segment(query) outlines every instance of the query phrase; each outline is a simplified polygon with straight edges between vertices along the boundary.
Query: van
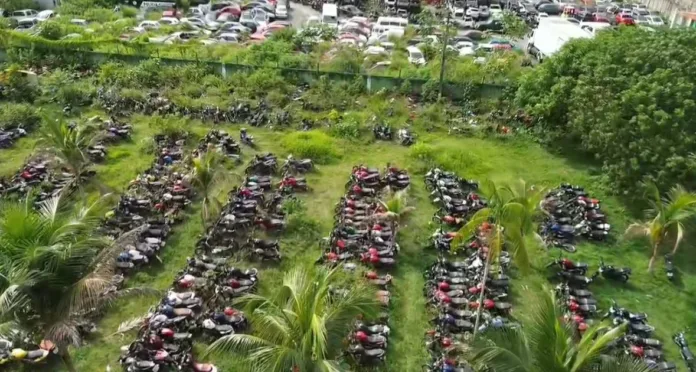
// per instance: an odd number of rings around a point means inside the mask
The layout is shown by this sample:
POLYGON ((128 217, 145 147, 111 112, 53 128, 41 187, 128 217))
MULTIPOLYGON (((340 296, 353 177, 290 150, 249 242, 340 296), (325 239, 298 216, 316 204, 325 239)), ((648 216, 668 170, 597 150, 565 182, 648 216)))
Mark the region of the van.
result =
POLYGON ((386 31, 386 30, 398 28, 405 29, 408 25, 408 19, 399 17, 379 17, 376 22, 373 26, 373 32, 382 33, 386 31))
POLYGON ((323 4, 322 13, 322 23, 325 24, 336 27, 338 27, 338 10, 336 4, 323 4))

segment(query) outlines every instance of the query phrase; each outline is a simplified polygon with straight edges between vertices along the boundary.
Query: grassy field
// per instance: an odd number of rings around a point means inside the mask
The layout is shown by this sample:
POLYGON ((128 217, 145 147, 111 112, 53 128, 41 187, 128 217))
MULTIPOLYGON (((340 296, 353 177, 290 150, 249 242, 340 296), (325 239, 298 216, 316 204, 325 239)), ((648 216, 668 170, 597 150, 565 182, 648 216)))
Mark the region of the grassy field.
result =
MULTIPOLYGON (((279 282, 281 272, 295 265, 315 260, 319 254, 318 239, 331 229, 333 206, 344 192, 344 186, 352 166, 361 163, 383 168, 388 162, 409 170, 412 176, 409 198, 416 211, 402 224, 398 239, 402 249, 394 272, 393 301, 390 311, 393 334, 384 371, 418 371, 428 358, 423 345, 423 334, 428 327, 429 317, 422 292, 423 284, 422 270, 435 258, 434 252, 423 249, 434 227, 429 223, 434 209, 423 186, 423 176, 429 164, 438 164, 467 178, 509 183, 523 178, 529 183, 553 187, 562 182, 583 185, 595 197, 600 198, 613 228, 612 241, 601 245, 581 244, 572 259, 588 262, 594 268, 602 257, 609 264, 632 267, 635 273, 627 286, 599 280, 590 287, 606 310, 610 299, 615 299, 623 306, 650 314, 649 322, 657 328, 657 337, 665 342, 668 359, 682 366, 677 349, 670 340, 671 333, 696 325, 694 312, 696 280, 695 265, 688 252, 690 244, 686 243, 675 261, 679 269, 678 282, 667 282, 660 262, 654 276, 646 272, 649 250, 644 242, 626 242, 619 236, 630 221, 624 206, 599 183, 600 176, 592 166, 561 158, 522 138, 461 138, 432 133, 421 133, 418 144, 410 148, 382 142, 366 144, 345 141, 317 133, 306 136, 252 129, 259 143, 259 151, 270 151, 280 155, 324 154, 316 172, 306 177, 314 192, 301 195, 307 210, 302 227, 284 234, 281 244, 285 260, 278 266, 261 267, 261 292, 279 282)), ((107 365, 118 370, 119 347, 132 341, 135 334, 114 335, 119 323, 143 314, 158 301, 149 297, 121 302, 99 324, 100 331, 84 346, 75 351, 74 357, 79 371, 104 371, 107 365)), ((164 290, 170 285, 177 271, 183 267, 186 257, 193 254, 195 241, 202 230, 198 203, 194 202, 184 223, 176 227, 162 254, 162 264, 156 264, 129 279, 129 285, 145 285, 164 290)), ((156 130, 147 125, 147 118, 136 115, 133 119, 135 130, 133 140, 110 148, 107 162, 96 167, 98 182, 115 191, 121 191, 131 178, 150 164, 152 156, 141 151, 156 130)), ((515 312, 523 312, 531 299, 526 290, 538 290, 549 281, 543 265, 559 255, 559 251, 532 251, 535 268, 526 278, 515 275, 513 284, 515 312)), ((3 150, 2 175, 12 172, 31 151, 31 137, 10 150, 3 150)), ((244 371, 235 358, 218 358, 211 360, 223 371, 244 371)), ((208 128, 201 123, 192 123, 189 130, 203 135, 208 128)), ((236 135, 238 126, 221 126, 236 135)), ((220 191, 226 191, 237 184, 231 182, 220 191)), ((243 148, 245 158, 250 158, 248 148, 243 148)))

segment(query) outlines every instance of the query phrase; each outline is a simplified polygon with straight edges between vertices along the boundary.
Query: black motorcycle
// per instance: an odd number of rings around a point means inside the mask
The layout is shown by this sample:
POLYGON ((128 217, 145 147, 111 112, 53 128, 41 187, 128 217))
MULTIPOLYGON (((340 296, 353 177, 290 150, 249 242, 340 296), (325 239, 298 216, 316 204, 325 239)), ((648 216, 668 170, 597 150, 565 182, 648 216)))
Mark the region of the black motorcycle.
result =
POLYGON ((598 271, 592 276, 593 280, 601 274, 604 278, 612 280, 616 280, 624 283, 628 281, 632 272, 630 268, 626 267, 622 268, 617 268, 612 265, 605 265, 603 261, 600 261, 600 265, 598 271))
POLYGON ((673 336, 673 340, 679 347, 681 355, 687 366, 688 372, 696 372, 696 367, 694 361, 695 358, 694 355, 690 349, 687 342, 685 338, 684 332, 679 332, 673 336))

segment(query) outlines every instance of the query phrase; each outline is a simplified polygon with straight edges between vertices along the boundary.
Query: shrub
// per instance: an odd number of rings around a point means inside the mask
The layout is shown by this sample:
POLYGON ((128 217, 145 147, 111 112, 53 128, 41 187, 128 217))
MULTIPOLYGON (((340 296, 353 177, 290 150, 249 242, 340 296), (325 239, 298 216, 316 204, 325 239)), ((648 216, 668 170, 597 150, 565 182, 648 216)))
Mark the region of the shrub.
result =
POLYGON ((123 18, 134 18, 136 17, 138 13, 138 9, 133 7, 127 6, 123 6, 121 10, 123 18))
POLYGON ((302 238, 303 242, 318 240, 321 236, 321 226, 318 221, 308 216, 303 212, 292 214, 288 217, 288 222, 284 231, 284 234, 292 235, 294 234, 302 238))
POLYGON ((289 215, 303 213, 306 211, 306 207, 304 203, 301 199, 294 198, 290 198, 283 201, 282 208, 285 213, 289 215))
POLYGON ((30 105, 13 103, 6 103, 0 106, 0 128, 14 128, 22 124, 26 129, 40 124, 41 119, 36 109, 30 105))
POLYGON ((665 190, 676 184, 682 184, 691 190, 696 189, 696 159, 694 155, 696 104, 696 33, 689 30, 673 29, 652 33, 622 26, 617 32, 599 33, 595 39, 574 40, 522 79, 516 98, 517 104, 538 121, 534 126, 538 136, 548 143, 566 148, 570 145, 595 157, 601 162, 604 173, 614 189, 637 196, 636 186, 647 181, 654 181, 660 190, 665 190))
POLYGON ((96 8, 92 8, 85 10, 84 15, 85 19, 92 22, 104 23, 109 22, 115 20, 117 16, 114 13, 112 9, 96 8))
POLYGON ((422 97, 425 101, 434 102, 438 100, 439 94, 439 81, 434 79, 430 79, 424 84, 423 84, 421 93, 422 97))
POLYGON ((184 136, 187 132, 186 128, 188 127, 187 122, 185 119, 177 117, 169 116, 164 117, 160 116, 153 116, 149 121, 149 127, 155 129, 157 133, 162 134, 173 137, 180 137, 184 136))
POLYGON ((361 126, 357 121, 353 120, 343 120, 338 123, 331 126, 331 130, 330 131, 333 136, 346 139, 353 140, 358 139, 361 134, 361 126))
POLYGON ((41 23, 40 26, 38 36, 50 40, 59 40, 63 35, 63 30, 60 24, 54 21, 49 20, 41 23))
POLYGON ((296 158, 309 158, 319 164, 325 164, 340 157, 340 155, 336 150, 336 145, 334 140, 323 132, 314 130, 306 132, 294 132, 287 135, 282 140, 281 145, 296 158))

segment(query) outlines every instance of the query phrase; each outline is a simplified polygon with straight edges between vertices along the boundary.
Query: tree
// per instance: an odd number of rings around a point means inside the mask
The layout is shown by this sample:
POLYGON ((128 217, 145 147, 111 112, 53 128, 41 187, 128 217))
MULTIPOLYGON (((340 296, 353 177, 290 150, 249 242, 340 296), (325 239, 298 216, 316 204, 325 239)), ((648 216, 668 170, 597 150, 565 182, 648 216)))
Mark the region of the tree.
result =
POLYGON ((647 217, 650 219, 643 222, 630 224, 625 233, 627 237, 643 236, 648 237, 652 250, 652 254, 648 265, 648 269, 651 273, 654 268, 654 263, 660 249, 664 242, 670 239, 674 239, 674 244, 672 254, 676 253, 684 235, 685 222, 696 215, 696 194, 691 192, 687 192, 682 186, 678 185, 672 188, 665 197, 662 197, 657 187, 653 184, 648 184, 647 189, 649 190, 651 199, 649 201, 651 208, 647 212, 647 217))
POLYGON ((40 133, 39 145, 43 147, 45 151, 53 155, 57 162, 75 176, 75 182, 79 182, 82 175, 84 175, 90 163, 87 153, 87 148, 96 140, 96 136, 92 132, 92 128, 87 126, 79 126, 72 128, 64 120, 52 120, 47 117, 44 119, 45 123, 40 133))
POLYGON ((211 218, 221 208, 221 204, 213 193, 215 189, 225 180, 229 179, 229 173, 224 169, 221 156, 213 150, 209 149, 193 159, 193 173, 191 182, 195 189, 201 194, 203 198, 202 202, 201 217, 204 227, 211 218))
POLYGON ((123 249, 118 242, 111 243, 97 233, 104 197, 91 204, 82 204, 72 208, 75 203, 60 197, 43 201, 37 210, 30 201, 3 202, 0 212, 0 334, 7 337, 18 337, 13 331, 21 331, 21 338, 27 335, 36 343, 43 339, 55 342, 68 371, 75 371, 69 352, 69 346, 79 346, 82 340, 79 323, 90 315, 102 311, 121 296, 151 294, 151 290, 139 288, 110 292, 105 291, 112 286, 116 256, 123 249))
POLYGON ((503 26, 503 33, 513 39, 521 39, 525 37, 529 32, 529 27, 523 19, 513 12, 508 10, 504 10, 502 14, 501 22, 503 26))
POLYGON ((391 221, 398 222, 404 218, 407 215, 415 210, 415 208, 411 206, 408 206, 408 196, 405 190, 401 190, 393 193, 386 202, 380 200, 380 204, 384 207, 386 218, 391 221))
POLYGON ((282 284, 269 298, 253 294, 242 297, 241 302, 246 304, 245 312, 253 329, 253 334, 235 334, 223 337, 213 343, 208 349, 208 353, 215 352, 223 353, 232 352, 244 357, 251 364, 251 371, 275 372, 300 371, 338 371, 338 360, 344 348, 343 341, 351 328, 354 319, 362 314, 374 315, 378 308, 373 292, 361 285, 351 285, 347 291, 340 295, 331 294, 330 289, 338 284, 338 269, 329 270, 321 267, 299 267, 285 273, 282 284))
POLYGON ((696 156, 693 150, 696 133, 693 119, 696 115, 696 71, 690 67, 696 63, 696 33, 685 29, 666 29, 659 32, 647 32, 637 28, 623 27, 614 32, 600 33, 592 39, 573 40, 522 78, 516 96, 516 104, 537 120, 535 127, 537 135, 550 144, 576 148, 593 156, 602 164, 603 172, 618 193, 638 195, 636 185, 652 181, 661 189, 665 190, 678 183, 690 190, 696 188, 696 156))
MULTIPOLYGON (((533 236, 535 242, 540 242, 534 223, 534 219, 539 213, 538 205, 544 194, 544 188, 529 186, 523 180, 515 185, 508 185, 498 188, 493 181, 488 181, 484 184, 485 188, 484 193, 488 198, 488 206, 476 212, 470 219, 459 231, 453 243, 455 248, 474 234, 478 234, 479 238, 486 242, 488 249, 481 285, 479 304, 483 304, 485 289, 491 263, 496 262, 503 248, 507 245, 518 267, 522 272, 526 272, 530 266, 527 237, 533 236), (480 225, 493 221, 493 225, 481 230, 480 225)), ((477 332, 483 306, 479 306, 477 312, 474 331, 474 336, 477 332)))
POLYGON ((534 306, 528 319, 521 328, 488 331, 484 337, 473 343, 471 351, 471 362, 480 370, 527 372, 593 372, 597 371, 616 372, 646 372, 650 370, 645 362, 635 359, 614 358, 602 354, 607 351, 611 343, 625 334, 625 325, 611 328, 601 325, 595 326, 585 331, 581 338, 576 341, 575 333, 570 324, 563 321, 563 311, 557 305, 552 292, 547 291, 533 302, 534 306))

